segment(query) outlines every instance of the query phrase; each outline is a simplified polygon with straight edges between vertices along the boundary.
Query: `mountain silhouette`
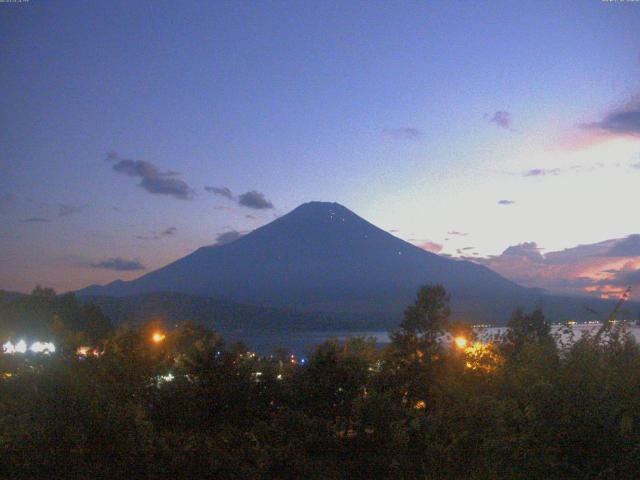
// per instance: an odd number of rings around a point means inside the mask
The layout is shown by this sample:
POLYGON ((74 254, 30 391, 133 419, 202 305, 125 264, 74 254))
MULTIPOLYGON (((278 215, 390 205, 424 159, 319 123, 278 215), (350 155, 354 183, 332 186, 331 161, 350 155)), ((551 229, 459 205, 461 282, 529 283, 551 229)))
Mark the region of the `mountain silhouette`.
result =
MULTIPOLYGON (((453 317, 476 323, 503 324, 516 306, 528 308, 547 303, 557 312, 565 312, 566 302, 520 286, 483 266, 471 262, 443 257, 419 248, 373 225, 340 204, 323 202, 310 202, 230 243, 204 247, 168 265, 131 281, 117 281, 105 286, 91 286, 79 291, 79 295, 116 297, 163 292, 170 292, 222 299, 251 305, 294 309, 304 312, 338 312, 398 318, 406 306, 413 301, 417 288, 425 284, 442 284, 452 296, 453 317)), ((581 306, 569 310, 581 311, 581 306)))

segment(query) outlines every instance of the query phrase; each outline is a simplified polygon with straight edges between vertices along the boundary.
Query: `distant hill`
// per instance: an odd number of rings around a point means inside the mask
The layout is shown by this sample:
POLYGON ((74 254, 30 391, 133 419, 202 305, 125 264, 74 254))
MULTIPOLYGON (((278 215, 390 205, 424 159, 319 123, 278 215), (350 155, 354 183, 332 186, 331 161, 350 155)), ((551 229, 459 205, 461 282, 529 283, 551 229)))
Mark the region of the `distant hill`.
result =
POLYGON ((254 330, 264 331, 305 330, 327 330, 370 329, 374 328, 385 329, 395 324, 395 318, 390 322, 388 318, 381 316, 373 317, 369 315, 351 313, 347 314, 314 312, 302 312, 293 310, 247 305, 234 302, 206 297, 170 292, 161 292, 120 297, 90 296, 80 296, 82 303, 92 303, 99 306, 115 325, 126 323, 134 324, 152 319, 162 320, 169 325, 186 320, 191 320, 205 325, 219 332, 238 332, 254 330))
POLYGON ((4 290, 0 290, 0 303, 9 302, 14 300, 18 298, 26 296, 27 295, 19 292, 8 291, 4 290))
MULTIPOLYGON (((189 302, 198 304, 197 311, 219 311, 222 300, 195 300, 193 296, 220 299, 234 304, 283 310, 296 313, 325 312, 348 323, 352 320, 359 324, 363 317, 384 318, 397 324, 403 311, 414 299, 417 288, 425 283, 441 283, 452 295, 453 318, 477 323, 504 324, 516 305, 528 308, 543 306, 548 316, 556 322, 571 318, 585 320, 593 317, 584 307, 605 311, 611 308, 613 302, 585 298, 555 297, 522 287, 483 266, 467 261, 446 258, 423 250, 378 228, 337 203, 311 202, 300 206, 288 214, 228 244, 204 247, 168 265, 131 281, 117 281, 105 286, 91 286, 79 291, 79 295, 92 297, 96 301, 99 296, 119 297, 164 292, 180 293, 192 296, 189 302)), ((260 314, 266 326, 268 316, 265 309, 260 314)), ((284 322, 304 321, 300 315, 284 322)), ((164 308, 178 308, 164 302, 164 308)))

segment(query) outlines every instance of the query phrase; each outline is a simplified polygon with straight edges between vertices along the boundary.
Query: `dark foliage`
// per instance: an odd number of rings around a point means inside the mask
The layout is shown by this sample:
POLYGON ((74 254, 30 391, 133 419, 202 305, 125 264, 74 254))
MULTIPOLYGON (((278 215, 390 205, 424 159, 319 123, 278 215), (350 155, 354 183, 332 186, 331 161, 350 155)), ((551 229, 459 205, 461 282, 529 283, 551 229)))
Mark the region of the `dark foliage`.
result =
POLYGON ((104 338, 109 334, 112 328, 109 318, 96 305, 91 303, 81 304, 72 293, 57 296, 54 290, 48 288, 36 287, 30 295, 9 295, 0 297, 0 338, 4 339, 19 336, 28 340, 33 339, 53 338, 59 342, 69 339, 70 333, 79 342, 95 343, 104 338))
POLYGON ((122 297, 84 296, 79 297, 81 302, 96 304, 111 318, 115 325, 126 323, 135 324, 142 322, 149 318, 162 318, 169 323, 176 323, 186 318, 195 321, 216 330, 233 332, 239 328, 255 331, 314 331, 384 329, 397 323, 397 317, 381 314, 376 315, 353 312, 326 312, 304 311, 293 308, 277 308, 240 303, 218 298, 213 298, 170 292, 126 296, 122 297))
POLYGON ((440 286, 422 288, 387 349, 378 349, 373 341, 357 337, 343 343, 329 341, 319 346, 305 364, 281 350, 268 357, 257 357, 240 344, 228 345, 214 331, 188 321, 171 330, 156 321, 103 334, 97 311, 78 306, 73 297, 56 297, 51 291, 39 289, 28 298, 14 299, 3 311, 7 333, 18 327, 17 312, 23 312, 26 327, 51 331, 62 337, 90 339, 100 355, 78 356, 68 342, 54 355, 0 356, 0 478, 371 479, 614 479, 637 478, 640 462, 640 351, 634 340, 617 325, 603 338, 589 336, 558 346, 541 311, 514 313, 508 333, 489 345, 474 343, 468 326, 449 322, 448 295, 440 286), (443 344, 443 336, 464 334, 470 342, 463 346, 443 344))

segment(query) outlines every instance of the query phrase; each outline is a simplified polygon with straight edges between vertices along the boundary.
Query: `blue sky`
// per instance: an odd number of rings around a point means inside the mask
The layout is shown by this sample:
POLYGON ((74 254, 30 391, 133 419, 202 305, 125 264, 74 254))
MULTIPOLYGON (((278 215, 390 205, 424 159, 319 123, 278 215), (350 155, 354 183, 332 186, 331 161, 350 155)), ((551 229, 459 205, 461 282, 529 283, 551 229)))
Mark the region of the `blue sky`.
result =
POLYGON ((0 5, 0 85, 2 90, 0 146, 0 288, 25 291, 40 283, 64 290, 140 275, 136 262, 149 270, 165 264, 230 231, 248 232, 308 200, 338 201, 376 224, 418 244, 434 243, 446 254, 497 255, 511 245, 530 242, 551 251, 638 234, 637 187, 640 176, 640 127, 636 119, 640 89, 640 3, 587 1, 567 2, 84 2, 31 2, 0 5), (252 208, 240 205, 239 194, 256 191, 275 208, 252 208), (619 112, 626 113, 627 131, 611 127, 619 112), (232 199, 203 190, 206 186, 230 189, 232 199))

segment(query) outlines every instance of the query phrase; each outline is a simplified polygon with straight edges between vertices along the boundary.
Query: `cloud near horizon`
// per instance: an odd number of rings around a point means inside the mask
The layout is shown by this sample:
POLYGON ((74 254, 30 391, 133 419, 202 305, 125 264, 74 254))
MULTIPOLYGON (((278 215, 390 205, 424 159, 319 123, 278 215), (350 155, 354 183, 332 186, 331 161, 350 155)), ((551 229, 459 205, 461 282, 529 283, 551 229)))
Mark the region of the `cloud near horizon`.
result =
POLYGON ((637 140, 640 136, 640 95, 634 95, 625 105, 613 107, 598 120, 585 122, 577 124, 577 130, 560 139, 559 143, 561 147, 572 149, 581 149, 596 144, 610 140, 621 139, 626 139, 637 140))
POLYGON ((92 262, 87 265, 88 267, 93 268, 110 270, 115 271, 130 271, 145 270, 146 268, 140 261, 136 260, 129 260, 118 257, 114 257, 103 260, 92 262))
POLYGON ((552 169, 548 169, 534 168, 536 169, 531 169, 523 173, 523 177, 537 177, 554 176, 560 174, 561 170, 557 168, 552 169))
POLYGON ((613 257, 640 256, 640 234, 633 234, 620 241, 615 243, 609 250, 605 256, 613 257))
POLYGON ((422 249, 436 254, 441 252, 443 248, 443 245, 430 241, 426 241, 415 245, 422 249))
POLYGON ((234 241, 242 237, 243 234, 235 230, 232 230, 221 233, 217 236, 215 245, 218 246, 226 244, 234 241))
POLYGON ((111 152, 107 154, 106 161, 115 162, 112 168, 115 172, 142 179, 139 185, 149 193, 172 196, 179 199, 188 200, 193 198, 194 193, 192 188, 184 181, 178 178, 179 172, 169 171, 163 172, 155 165, 149 162, 141 160, 133 160, 120 157, 117 153, 111 152))
POLYGON ((615 109, 606 114, 602 120, 581 125, 584 129, 598 131, 603 134, 613 136, 619 136, 623 135, 634 136, 640 136, 640 99, 635 99, 624 107, 615 109))
POLYGON ((534 242, 527 242, 508 247, 500 255, 485 257, 462 257, 482 264, 523 286, 541 288, 556 294, 570 294, 593 295, 605 298, 615 298, 621 294, 627 286, 631 285, 636 299, 640 297, 640 274, 640 235, 636 234, 624 238, 608 240, 594 244, 582 245, 560 251, 542 253, 542 249, 534 242))

